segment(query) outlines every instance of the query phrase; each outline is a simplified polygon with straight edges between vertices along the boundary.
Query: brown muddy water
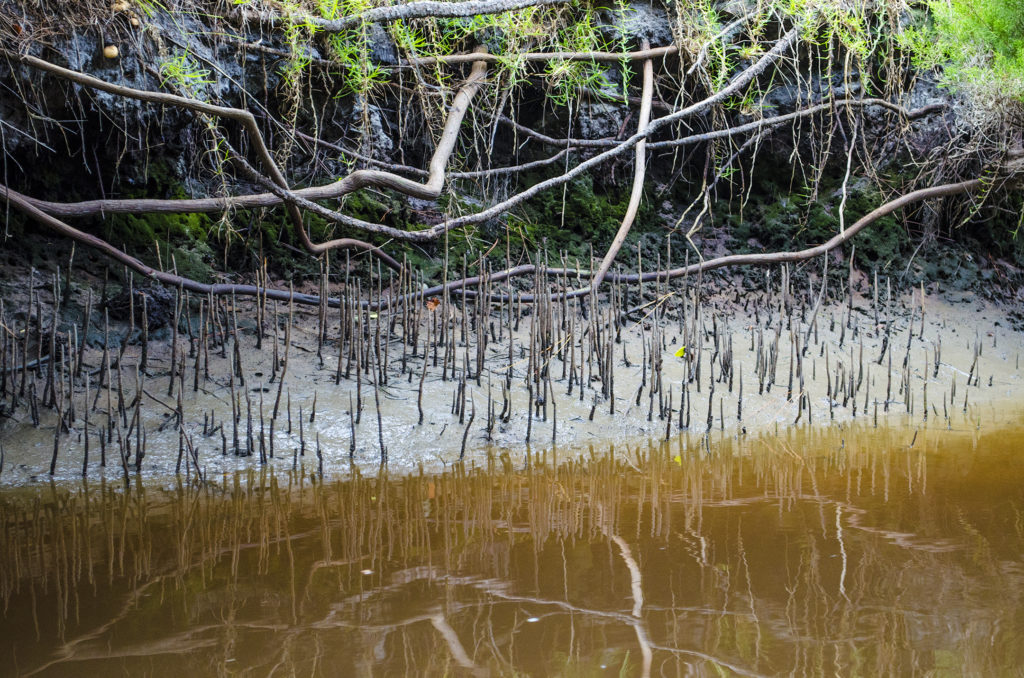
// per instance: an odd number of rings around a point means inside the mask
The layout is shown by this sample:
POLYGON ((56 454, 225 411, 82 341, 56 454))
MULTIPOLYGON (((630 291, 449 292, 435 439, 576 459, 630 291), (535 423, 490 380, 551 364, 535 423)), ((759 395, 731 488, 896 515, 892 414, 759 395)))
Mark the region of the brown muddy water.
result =
POLYGON ((458 465, 442 473, 319 478, 307 465, 288 475, 254 469, 207 478, 205 485, 134 480, 131 486, 102 481, 9 489, 0 496, 0 658, 0 674, 25 676, 204 675, 396 676, 933 675, 1012 675, 1024 665, 1024 417, 1004 413, 981 424, 967 417, 927 424, 893 421, 878 429, 866 423, 788 429, 761 437, 728 434, 559 452, 549 449, 526 464, 501 454, 474 469, 458 465))

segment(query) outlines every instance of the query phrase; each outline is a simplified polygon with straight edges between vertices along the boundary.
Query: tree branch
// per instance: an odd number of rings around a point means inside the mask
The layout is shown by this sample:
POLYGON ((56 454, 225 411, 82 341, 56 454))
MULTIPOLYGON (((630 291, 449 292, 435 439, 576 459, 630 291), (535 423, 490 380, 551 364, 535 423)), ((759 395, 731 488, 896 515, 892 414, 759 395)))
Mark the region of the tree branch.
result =
MULTIPOLYGON (((622 222, 597 271, 591 282, 591 290, 597 292, 627 236, 635 219, 641 200, 646 172, 646 138, 636 144, 634 175, 630 198, 622 222)), ((651 60, 646 60, 643 67, 643 80, 642 101, 638 124, 638 134, 645 134, 649 124, 653 91, 653 66, 651 60)), ((643 44, 646 48, 646 39, 643 44)))
MULTIPOLYGON (((348 238, 335 239, 324 243, 314 244, 303 226, 299 205, 335 220, 373 232, 387 231, 387 227, 374 225, 339 214, 308 201, 291 191, 283 174, 274 161, 253 116, 249 111, 215 105, 171 94, 136 89, 112 84, 85 74, 64 68, 30 55, 23 55, 0 48, 0 53, 33 67, 83 85, 128 98, 179 107, 218 117, 225 117, 241 122, 256 145, 260 157, 269 174, 268 188, 285 203, 300 241, 310 253, 318 255, 335 248, 361 247, 379 255, 382 251, 367 244, 348 238)), ((470 103, 482 84, 487 70, 487 64, 479 61, 474 66, 466 83, 459 91, 453 102, 440 139, 430 162, 427 182, 421 184, 401 176, 378 170, 358 170, 329 186, 329 197, 339 197, 369 186, 390 188, 414 197, 433 199, 439 196, 445 180, 445 170, 458 138, 459 128, 470 103)), ((238 152, 234 158, 258 180, 263 178, 238 152)), ((212 204, 222 207, 228 203, 223 199, 214 199, 212 204)), ((398 263, 388 256, 385 260, 392 268, 398 263)))
MULTIPOLYGON (((804 250, 757 254, 726 255, 679 268, 635 274, 608 273, 604 279, 612 282, 633 283, 670 279, 731 266, 764 265, 795 262, 820 256, 841 245, 879 219, 917 201, 960 194, 981 188, 990 182, 978 179, 916 190, 883 204, 825 243, 804 250)), ((73 228, 38 209, 22 195, 0 185, 0 196, 35 220, 63 235, 95 249, 141 274, 162 283, 201 294, 255 296, 284 301, 291 299, 302 304, 320 304, 320 297, 248 285, 215 284, 210 285, 153 269, 101 239, 73 228)), ((420 300, 447 292, 461 291, 464 297, 472 294, 468 289, 481 283, 482 276, 473 276, 409 294, 390 297, 375 304, 363 302, 364 307, 377 310, 420 300)), ((592 292, 591 285, 580 289, 543 295, 533 294, 508 295, 493 293, 491 300, 519 300, 528 304, 542 298, 568 298, 586 296, 592 292)), ((515 277, 538 273, 538 266, 526 264, 486 275, 487 281, 493 284, 515 277)), ((590 277, 594 273, 585 270, 550 268, 541 268, 540 272, 553 277, 590 277)), ((335 307, 341 304, 339 299, 329 299, 328 304, 335 307)))
MULTIPOLYGON (((640 282, 662 281, 726 267, 765 265, 797 262, 820 256, 845 243, 862 230, 881 218, 917 201, 971 192, 989 184, 989 180, 974 179, 916 190, 889 201, 859 219, 853 225, 822 244, 801 250, 769 253, 726 255, 674 269, 633 274, 608 273, 605 279, 610 282, 633 284, 640 282)), ((494 292, 491 296, 492 301, 519 301, 531 303, 543 298, 557 299, 587 296, 593 291, 588 287, 545 295, 531 294, 508 295, 494 292)), ((415 293, 425 297, 438 295, 445 291, 452 292, 475 286, 481 282, 480 275, 444 284, 415 293)), ((488 274, 487 283, 497 283, 513 277, 535 274, 538 270, 534 264, 524 264, 507 270, 488 274)), ((589 277, 593 272, 570 269, 547 268, 540 271, 551 277, 589 277)), ((392 298, 389 303, 404 302, 403 297, 392 298)), ((463 290, 463 295, 470 296, 471 292, 463 290)))
MULTIPOLYGON (((249 285, 223 284, 206 284, 178 275, 157 270, 147 265, 96 236, 77 230, 34 206, 26 197, 0 184, 0 196, 17 209, 23 212, 31 218, 63 236, 98 250, 102 254, 144 276, 166 285, 204 295, 209 294, 216 296, 230 294, 241 296, 258 296, 281 301, 293 300, 298 303, 314 305, 320 303, 320 297, 249 285)), ((359 241, 353 241, 352 246, 364 249, 378 249, 359 241)), ((331 300, 331 305, 338 306, 339 300, 331 300)), ((381 252, 374 253, 381 254, 390 259, 388 255, 381 252)))
POLYGON ((332 20, 328 20, 316 17, 309 17, 310 22, 325 31, 338 32, 365 23, 375 23, 422 18, 454 18, 503 13, 529 7, 548 6, 562 4, 568 0, 464 0, 457 2, 447 2, 431 0, 419 0, 414 2, 378 7, 359 13, 332 20))
POLYGON ((438 64, 447 65, 470 63, 482 60, 489 64, 499 64, 507 62, 510 58, 514 61, 533 62, 566 61, 599 62, 643 61, 671 56, 679 52, 678 46, 673 45, 657 47, 646 47, 639 50, 628 52, 589 51, 530 52, 512 55, 511 57, 493 54, 487 54, 482 57, 472 54, 458 54, 429 57, 415 57, 403 61, 402 66, 414 67, 438 64))

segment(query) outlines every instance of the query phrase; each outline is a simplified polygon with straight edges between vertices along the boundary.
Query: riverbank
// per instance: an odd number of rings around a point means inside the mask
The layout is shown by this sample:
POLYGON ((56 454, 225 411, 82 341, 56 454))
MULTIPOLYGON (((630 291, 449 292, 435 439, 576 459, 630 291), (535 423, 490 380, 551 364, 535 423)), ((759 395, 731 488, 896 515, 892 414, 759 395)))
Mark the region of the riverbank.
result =
POLYGON ((521 465, 529 454, 571 456, 612 441, 632 446, 646 439, 684 439, 713 453, 714 439, 858 420, 882 426, 890 416, 922 426, 985 426, 996 411, 1011 411, 1024 395, 1019 368, 1024 342, 1013 310, 962 292, 938 293, 921 288, 896 295, 888 280, 860 280, 825 292, 812 276, 798 290, 786 268, 767 270, 763 290, 733 288, 739 278, 610 286, 600 303, 555 298, 532 305, 518 302, 514 293, 556 292, 573 287, 571 279, 534 280, 532 288, 491 287, 493 295, 513 290, 512 303, 444 295, 373 311, 359 306, 412 288, 392 278, 372 284, 320 281, 341 307, 288 305, 259 299, 197 298, 151 287, 119 291, 88 274, 56 282, 62 301, 53 335, 53 282, 25 275, 4 285, 3 418, 0 422, 5 460, 0 483, 7 485, 102 476, 109 480, 194 478, 265 465, 280 472, 301 466, 327 475, 380 469, 440 471, 459 459, 476 466, 502 454, 521 465))

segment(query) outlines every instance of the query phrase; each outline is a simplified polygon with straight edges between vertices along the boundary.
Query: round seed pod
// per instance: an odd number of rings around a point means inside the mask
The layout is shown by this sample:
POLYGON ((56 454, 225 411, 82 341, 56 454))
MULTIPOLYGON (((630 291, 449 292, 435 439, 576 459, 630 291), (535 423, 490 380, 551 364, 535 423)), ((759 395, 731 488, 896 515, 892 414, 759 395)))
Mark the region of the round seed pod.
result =
POLYGON ((110 59, 114 59, 118 57, 119 51, 117 45, 106 45, 103 49, 103 53, 106 58, 110 59))

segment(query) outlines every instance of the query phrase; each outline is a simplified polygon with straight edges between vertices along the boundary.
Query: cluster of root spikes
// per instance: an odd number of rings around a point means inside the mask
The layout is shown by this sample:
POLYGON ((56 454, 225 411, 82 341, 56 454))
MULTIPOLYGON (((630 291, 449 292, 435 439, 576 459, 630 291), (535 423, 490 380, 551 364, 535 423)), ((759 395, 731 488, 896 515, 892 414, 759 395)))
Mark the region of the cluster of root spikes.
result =
POLYGON ((334 389, 329 401, 348 405, 325 414, 332 423, 347 422, 347 441, 332 438, 328 461, 372 452, 382 465, 389 459, 388 428, 413 431, 427 420, 440 421, 458 437, 449 447, 453 455, 495 444, 558 445, 562 429, 636 421, 668 438, 683 431, 701 434, 710 452, 710 432, 744 427, 744 416, 761 412, 772 393, 783 400, 772 408, 791 425, 844 416, 873 416, 895 409, 911 414, 949 418, 954 406, 968 412, 970 387, 981 387, 982 340, 976 336, 963 384, 937 382, 943 361, 941 333, 926 337, 924 290, 907 307, 894 301, 889 281, 876 278, 855 312, 853 284, 829 296, 826 281, 795 293, 788 266, 766 270, 764 290, 711 295, 702 277, 645 282, 643 274, 610 276, 606 295, 569 296, 574 280, 534 272, 531 291, 514 291, 509 278, 493 279, 485 262, 476 294, 427 294, 418 276, 378 275, 368 281, 322 269, 317 306, 301 307, 260 296, 245 299, 136 285, 130 274, 120 300, 85 284, 72 286, 72 265, 29 292, 17 308, 0 300, 0 415, 23 425, 53 429, 49 474, 68 464, 85 476, 97 466, 118 468, 125 481, 144 470, 150 437, 178 433, 174 473, 203 479, 209 455, 251 457, 263 465, 281 456, 293 463, 313 453, 322 474, 325 453, 317 423, 324 415, 324 389, 334 389), (170 322, 163 341, 153 340, 154 303, 170 322), (397 396, 405 406, 382 412, 382 398, 397 396), (382 304, 386 289, 404 303, 382 304), (310 386, 310 368, 318 374, 316 387, 310 386), (147 409, 164 413, 155 424, 147 409), (128 317, 112 323, 111 311, 128 317))

